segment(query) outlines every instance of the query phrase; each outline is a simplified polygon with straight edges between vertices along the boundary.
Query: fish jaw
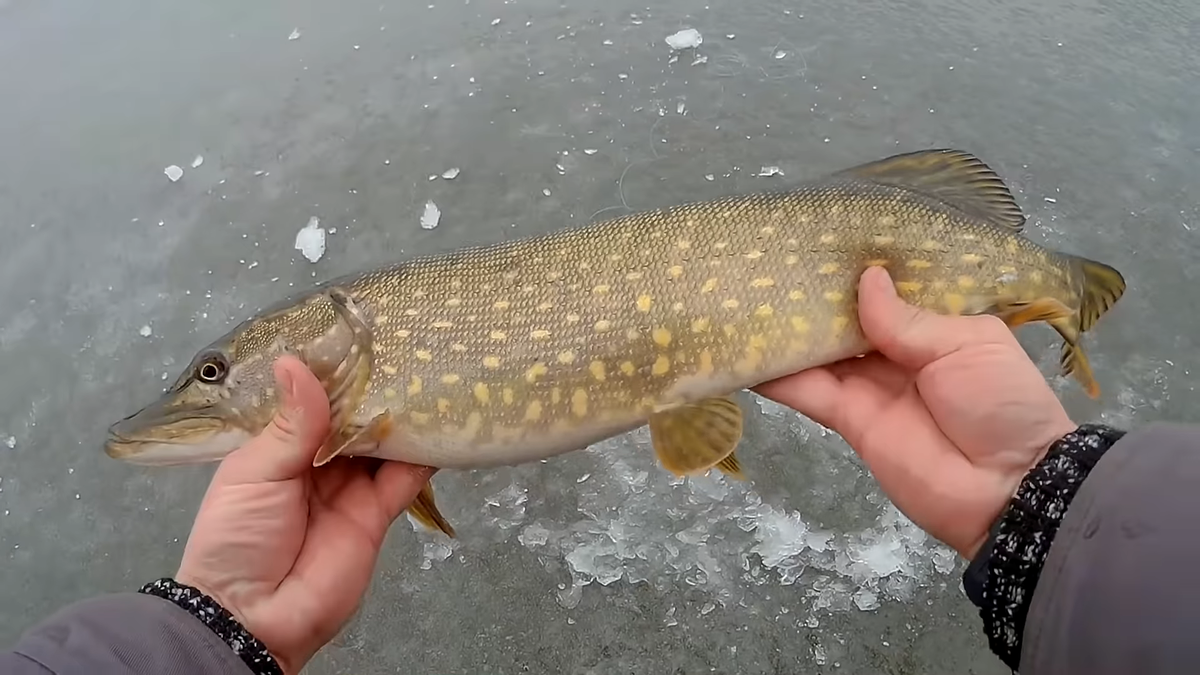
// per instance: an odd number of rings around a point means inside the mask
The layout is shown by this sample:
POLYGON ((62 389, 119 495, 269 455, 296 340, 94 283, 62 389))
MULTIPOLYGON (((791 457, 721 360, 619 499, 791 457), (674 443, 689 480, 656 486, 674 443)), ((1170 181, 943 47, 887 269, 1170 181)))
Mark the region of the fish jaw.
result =
POLYGON ((202 438, 183 443, 177 442, 146 440, 132 440, 111 436, 106 444, 106 453, 112 458, 122 460, 132 464, 148 466, 170 466, 195 464, 219 461, 249 440, 251 436, 248 432, 238 429, 221 429, 202 438))
POLYGON ((202 463, 220 460, 250 438, 250 433, 226 421, 219 406, 180 407, 167 397, 114 424, 109 428, 105 448, 106 454, 112 458, 135 464, 159 466, 202 463))

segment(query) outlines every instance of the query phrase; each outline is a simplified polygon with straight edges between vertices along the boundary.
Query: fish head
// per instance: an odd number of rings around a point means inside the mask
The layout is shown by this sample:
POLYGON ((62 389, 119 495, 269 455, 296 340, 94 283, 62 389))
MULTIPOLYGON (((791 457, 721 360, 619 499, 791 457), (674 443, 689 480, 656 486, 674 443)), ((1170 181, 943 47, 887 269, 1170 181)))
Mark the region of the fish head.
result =
POLYGON ((303 361, 326 387, 344 367, 356 343, 356 333, 326 296, 315 296, 302 303, 243 322, 228 333, 199 351, 170 387, 157 400, 109 427, 105 450, 109 457, 143 465, 174 465, 218 461, 262 431, 276 413, 279 399, 274 376, 274 363, 282 356, 291 354, 303 361))

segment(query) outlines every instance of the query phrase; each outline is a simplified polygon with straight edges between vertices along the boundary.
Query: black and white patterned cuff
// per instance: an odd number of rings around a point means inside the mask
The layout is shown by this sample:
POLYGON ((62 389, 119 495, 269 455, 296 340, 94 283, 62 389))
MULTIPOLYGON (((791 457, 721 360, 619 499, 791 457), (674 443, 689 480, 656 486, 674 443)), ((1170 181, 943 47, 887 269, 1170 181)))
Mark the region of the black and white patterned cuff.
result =
POLYGON ((1018 670, 1024 628, 1029 607, 1040 575, 1058 529, 1075 495, 1092 469, 1107 450, 1124 436, 1126 432, 1105 426, 1088 424, 1081 426, 1052 445, 1047 454, 1024 478, 1008 507, 992 530, 991 535, 964 574, 964 584, 972 601, 978 606, 990 647, 1010 669, 1018 670))
POLYGON ((161 578, 140 588, 138 592, 166 599, 198 619, 227 644, 255 675, 284 675, 281 667, 263 644, 246 630, 230 613, 214 599, 195 588, 178 582, 170 578, 161 578))

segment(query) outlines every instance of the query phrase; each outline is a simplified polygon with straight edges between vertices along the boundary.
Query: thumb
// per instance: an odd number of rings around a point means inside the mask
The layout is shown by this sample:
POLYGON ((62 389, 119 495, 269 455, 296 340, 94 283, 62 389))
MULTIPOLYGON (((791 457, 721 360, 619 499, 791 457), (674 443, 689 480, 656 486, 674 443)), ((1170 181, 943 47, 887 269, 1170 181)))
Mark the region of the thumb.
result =
POLYGON ((872 346, 890 360, 912 370, 918 370, 971 344, 1012 340, 1012 334, 999 319, 993 316, 951 316, 920 308, 904 301, 898 294, 886 269, 874 266, 867 268, 860 279, 858 296, 860 321, 865 337, 872 346))
POLYGON ((254 483, 287 480, 301 475, 311 469, 313 459, 328 431, 330 414, 328 398, 320 382, 307 366, 295 356, 286 355, 275 361, 274 368, 278 406, 273 419, 260 434, 229 455, 222 465, 220 470, 231 483, 254 483))

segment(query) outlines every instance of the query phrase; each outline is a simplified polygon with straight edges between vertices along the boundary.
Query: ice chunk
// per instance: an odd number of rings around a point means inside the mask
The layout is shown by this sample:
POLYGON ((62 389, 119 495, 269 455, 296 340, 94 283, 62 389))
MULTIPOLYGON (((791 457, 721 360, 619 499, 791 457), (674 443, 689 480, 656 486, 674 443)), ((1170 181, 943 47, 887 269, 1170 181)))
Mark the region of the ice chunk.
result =
POLYGON ((692 66, 700 65, 708 62, 708 58, 706 55, 697 55, 692 62, 692 66))
POLYGON ((713 181, 715 178, 714 174, 709 173, 711 174, 705 174, 704 178, 705 178, 706 181, 713 181))
POLYGON ((426 204, 422 215, 420 219, 420 224, 423 229, 433 229, 438 226, 440 219, 441 212, 434 202, 430 199, 426 204))
POLYGON ((199 168, 203 164, 204 160, 203 155, 197 155, 191 164, 191 168, 199 168))
POLYGON ((16 445, 16 438, 10 434, 5 441, 5 445, 10 449, 15 449, 16 445))
POLYGON ((460 172, 460 169, 456 167, 445 170, 442 174, 442 178, 448 180, 452 180, 458 176, 460 172))
POLYGON ((440 562, 448 559, 452 552, 450 546, 440 542, 427 542, 424 544, 423 559, 420 568, 424 570, 431 570, 433 562, 440 562))
POLYGON ((786 57, 787 52, 783 50, 777 50, 774 55, 774 58, 778 60, 786 57))
POLYGON ((532 548, 546 545, 549 540, 550 531, 542 525, 535 523, 526 526, 518 536, 518 539, 525 547, 532 548))
POLYGON ((757 175, 761 177, 783 176, 784 174, 779 166, 771 165, 773 166, 763 166, 757 175))
POLYGON ((590 149, 585 149, 584 152, 587 155, 593 155, 597 153, 598 151, 597 149, 593 149, 589 148, 590 149))
POLYGON ((544 188, 542 191, 543 195, 548 197, 551 196, 552 192, 549 188, 544 188))
POLYGON ((152 330, 151 326, 147 324, 142 326, 139 330, 139 334, 143 337, 150 337, 152 334, 152 330))
POLYGON ((681 50, 689 48, 695 48, 702 44, 703 40, 701 33, 697 30, 692 28, 688 28, 679 31, 666 37, 664 41, 674 50, 681 50))
POLYGON ((501 20, 500 18, 496 18, 491 21, 491 25, 494 26, 500 24, 501 20))
POLYGON ((183 175, 183 171, 178 165, 170 165, 164 169, 164 173, 171 182, 177 182, 183 175))
POLYGON ((294 28, 287 38, 290 41, 298 40, 301 36, 301 32, 298 28, 294 28))
POLYGON ((866 588, 861 588, 854 593, 853 600, 856 606, 862 611, 870 611, 879 608, 881 604, 877 593, 866 588))
POLYGON ((301 251, 302 255, 312 263, 316 263, 323 255, 326 249, 326 231, 319 226, 319 217, 312 216, 305 227, 299 230, 295 238, 294 248, 301 251))

